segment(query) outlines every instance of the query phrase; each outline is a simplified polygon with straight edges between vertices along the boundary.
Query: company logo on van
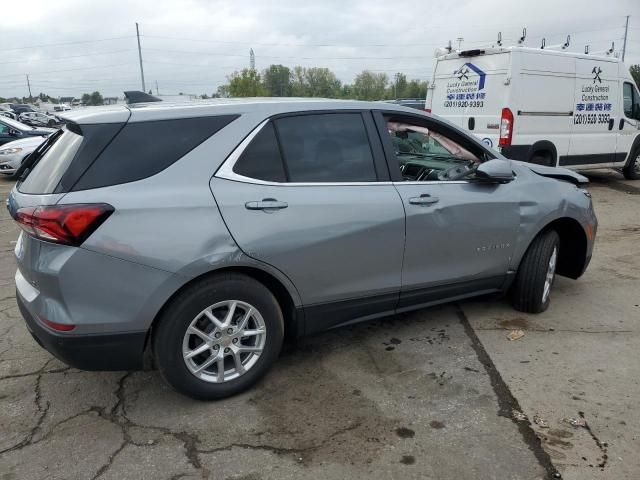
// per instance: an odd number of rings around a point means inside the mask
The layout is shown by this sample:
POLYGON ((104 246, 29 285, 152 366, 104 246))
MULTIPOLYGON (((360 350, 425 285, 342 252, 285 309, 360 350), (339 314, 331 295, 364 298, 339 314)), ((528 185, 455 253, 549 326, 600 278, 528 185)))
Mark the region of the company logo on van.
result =
POLYGON ((483 107, 486 94, 483 90, 485 86, 486 78, 486 73, 472 63, 466 63, 452 73, 456 77, 446 83, 446 99, 444 103, 444 108, 481 108, 483 107), (476 73, 477 77, 472 74, 476 73))
POLYGON ((468 73, 469 75, 470 70, 476 73, 479 77, 478 86, 477 90, 482 90, 485 85, 486 73, 479 68, 471 63, 466 63, 452 73, 455 75, 457 75, 459 80, 463 80, 464 79, 468 80, 469 78, 468 73))
POLYGON ((599 83, 602 83, 602 81, 600 77, 601 72, 602 74, 602 69, 599 67, 594 67, 592 71, 593 76, 594 74, 593 83, 596 83, 596 79, 599 83))

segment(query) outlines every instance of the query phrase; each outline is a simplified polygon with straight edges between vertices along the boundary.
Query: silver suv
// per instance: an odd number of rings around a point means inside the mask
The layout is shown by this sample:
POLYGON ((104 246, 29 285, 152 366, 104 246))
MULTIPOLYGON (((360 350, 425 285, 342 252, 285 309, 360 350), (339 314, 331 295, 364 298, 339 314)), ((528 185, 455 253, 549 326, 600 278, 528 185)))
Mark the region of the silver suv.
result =
POLYGON ((113 370, 141 368, 148 352, 164 377, 176 390, 195 398, 212 399, 234 394, 254 384, 277 359, 284 337, 295 337, 360 321, 483 294, 508 291, 517 310, 540 313, 547 308, 555 273, 578 279, 590 260, 597 224, 589 195, 582 187, 587 179, 570 171, 510 161, 451 124, 423 112, 391 104, 321 100, 251 99, 187 105, 142 104, 70 112, 67 125, 36 150, 21 168, 21 177, 7 201, 12 216, 24 230, 15 246, 17 299, 29 330, 43 347, 68 364, 84 369, 113 370))

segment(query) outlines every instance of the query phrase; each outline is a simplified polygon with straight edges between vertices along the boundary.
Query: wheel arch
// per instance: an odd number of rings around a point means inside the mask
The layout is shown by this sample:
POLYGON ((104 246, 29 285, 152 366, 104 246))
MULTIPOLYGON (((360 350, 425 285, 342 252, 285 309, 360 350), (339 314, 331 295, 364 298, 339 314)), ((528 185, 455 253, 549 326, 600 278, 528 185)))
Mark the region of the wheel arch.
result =
POLYGON ((638 133, 635 138, 629 150, 625 159, 624 164, 625 167, 629 166, 634 159, 634 153, 640 150, 640 133, 638 133))
POLYGON ((557 150, 555 146, 552 141, 546 140, 539 140, 532 145, 529 151, 529 156, 528 160, 529 162, 539 153, 543 152, 548 153, 550 157, 549 159, 550 161, 548 166, 556 166, 558 163, 558 159, 557 150))
POLYGON ((166 309, 176 297, 186 289, 203 279, 227 273, 236 273, 245 275, 258 281, 264 285, 273 294, 281 308, 284 320, 285 338, 290 339, 296 338, 301 335, 304 331, 303 317, 300 308, 297 307, 293 296, 284 283, 273 274, 255 266, 241 265, 236 266, 228 266, 219 268, 205 272, 190 279, 174 291, 164 302, 153 318, 147 332, 147 337, 145 343, 145 349, 149 351, 152 344, 151 339, 158 320, 166 309))
POLYGON ((580 223, 575 219, 571 217, 561 217, 551 221, 538 231, 529 244, 527 251, 536 238, 550 230, 555 230, 558 234, 560 238, 560 244, 558 261, 556 269, 556 274, 573 279, 579 278, 584 271, 587 260, 587 253, 588 241, 586 232, 580 223))

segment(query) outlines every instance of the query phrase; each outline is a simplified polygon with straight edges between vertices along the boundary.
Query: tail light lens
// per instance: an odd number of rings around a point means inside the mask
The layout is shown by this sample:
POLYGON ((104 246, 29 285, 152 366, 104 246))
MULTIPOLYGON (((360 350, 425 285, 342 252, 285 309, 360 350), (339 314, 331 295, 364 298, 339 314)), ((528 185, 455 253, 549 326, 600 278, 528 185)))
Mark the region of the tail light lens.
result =
POLYGON ((428 113, 431 113, 432 111, 432 109, 430 108, 425 108, 424 111, 428 113))
POLYGON ((512 137, 514 125, 514 118, 512 113, 509 108, 503 108, 501 114, 500 131, 499 146, 510 146, 512 141, 512 137))
POLYGON ((69 205, 29 207, 18 209, 14 218, 23 230, 38 239, 68 245, 77 246, 81 244, 110 216, 114 209, 110 204, 71 204, 69 205))

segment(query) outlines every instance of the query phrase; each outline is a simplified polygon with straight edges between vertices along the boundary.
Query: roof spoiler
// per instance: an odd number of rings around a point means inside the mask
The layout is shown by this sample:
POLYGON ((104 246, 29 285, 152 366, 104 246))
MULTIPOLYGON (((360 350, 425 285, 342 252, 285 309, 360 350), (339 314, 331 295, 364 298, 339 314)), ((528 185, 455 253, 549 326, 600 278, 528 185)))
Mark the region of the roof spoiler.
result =
POLYGON ((128 104, 137 103, 158 102, 163 100, 150 94, 140 91, 125 91, 124 95, 128 104))

